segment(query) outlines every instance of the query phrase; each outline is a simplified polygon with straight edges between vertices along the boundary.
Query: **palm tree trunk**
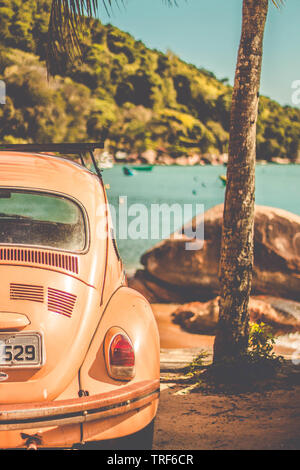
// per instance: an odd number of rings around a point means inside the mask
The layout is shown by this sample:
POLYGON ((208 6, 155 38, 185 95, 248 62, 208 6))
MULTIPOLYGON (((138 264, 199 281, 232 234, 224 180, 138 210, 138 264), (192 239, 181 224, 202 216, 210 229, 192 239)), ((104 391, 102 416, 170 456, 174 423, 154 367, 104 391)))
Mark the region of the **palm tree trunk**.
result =
POLYGON ((239 49, 232 102, 229 147, 229 156, 227 170, 227 184, 225 197, 222 242, 220 265, 220 281, 221 285, 219 323, 214 345, 214 364, 228 358, 235 358, 247 351, 249 334, 249 320, 248 305, 251 288, 253 259, 254 196, 255 188, 256 136, 256 128, 263 47, 263 39, 269 0, 243 0, 243 9, 242 34, 239 49))

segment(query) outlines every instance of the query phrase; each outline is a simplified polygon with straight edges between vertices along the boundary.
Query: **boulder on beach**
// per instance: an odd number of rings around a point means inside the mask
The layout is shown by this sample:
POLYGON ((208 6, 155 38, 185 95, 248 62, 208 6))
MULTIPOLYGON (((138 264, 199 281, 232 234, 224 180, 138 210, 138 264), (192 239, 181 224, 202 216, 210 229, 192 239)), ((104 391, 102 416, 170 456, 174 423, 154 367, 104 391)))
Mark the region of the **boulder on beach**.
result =
POLYGON ((156 163, 157 156, 157 152, 155 150, 149 149, 148 149, 141 154, 140 159, 142 163, 153 165, 156 163))
MULTIPOLYGON (((249 303, 249 309, 250 321, 255 322, 262 322, 272 326, 275 332, 289 332, 300 331, 300 303, 285 301, 284 299, 272 298, 265 298, 251 297, 249 303)), ((173 323, 178 324, 186 331, 197 334, 214 334, 217 326, 219 315, 219 296, 209 302, 192 302, 181 305, 172 313, 172 319, 173 323)))
MULTIPOLYGON (((144 294, 152 302, 174 302, 207 301, 216 297, 219 293, 220 286, 218 277, 223 211, 223 203, 208 210, 204 214, 197 216, 180 230, 167 239, 159 243, 145 253, 140 260, 145 269, 139 271, 133 279, 129 280, 129 284, 139 290, 144 288, 144 294), (185 234, 197 232, 197 227, 204 222, 204 237, 202 249, 194 250, 186 250, 186 243, 192 240, 185 234)), ((300 216, 280 209, 256 205, 255 212, 254 257, 254 266, 252 288, 252 295, 264 294, 299 301, 300 297, 300 216)))
POLYGON ((144 270, 137 270, 134 276, 128 279, 128 285, 139 292, 151 303, 163 302, 164 303, 182 303, 182 294, 176 292, 176 286, 169 286, 164 287, 164 283, 158 283, 156 279, 152 279, 144 270))

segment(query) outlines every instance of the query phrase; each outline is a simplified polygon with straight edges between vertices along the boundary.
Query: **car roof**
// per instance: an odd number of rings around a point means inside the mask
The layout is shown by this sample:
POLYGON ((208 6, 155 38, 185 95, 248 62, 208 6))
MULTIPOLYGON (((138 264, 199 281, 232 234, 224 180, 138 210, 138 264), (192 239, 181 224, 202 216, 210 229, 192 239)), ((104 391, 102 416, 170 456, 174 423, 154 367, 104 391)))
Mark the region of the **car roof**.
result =
POLYGON ((67 158, 59 157, 54 155, 34 153, 20 152, 0 151, 0 187, 13 187, 44 190, 63 193, 77 199, 84 204, 89 201, 92 188, 99 187, 99 178, 90 171, 77 163, 67 158))

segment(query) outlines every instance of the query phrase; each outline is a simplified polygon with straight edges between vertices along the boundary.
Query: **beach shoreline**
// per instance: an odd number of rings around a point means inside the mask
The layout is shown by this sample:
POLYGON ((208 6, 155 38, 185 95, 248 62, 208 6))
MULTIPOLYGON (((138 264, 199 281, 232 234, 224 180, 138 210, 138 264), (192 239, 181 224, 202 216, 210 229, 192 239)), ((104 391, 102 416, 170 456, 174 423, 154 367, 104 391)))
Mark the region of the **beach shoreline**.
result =
MULTIPOLYGON (((180 325, 173 323, 172 318, 172 314, 181 305, 174 303, 152 303, 151 305, 158 327, 160 339, 160 345, 161 349, 195 349, 206 351, 211 357, 213 352, 214 335, 210 335, 193 333, 184 330, 180 325)), ((276 342, 274 348, 275 353, 289 360, 293 359, 299 362, 300 358, 300 334, 299 336, 299 340, 295 339, 295 333, 291 333, 290 335, 283 335, 276 338, 276 342)))

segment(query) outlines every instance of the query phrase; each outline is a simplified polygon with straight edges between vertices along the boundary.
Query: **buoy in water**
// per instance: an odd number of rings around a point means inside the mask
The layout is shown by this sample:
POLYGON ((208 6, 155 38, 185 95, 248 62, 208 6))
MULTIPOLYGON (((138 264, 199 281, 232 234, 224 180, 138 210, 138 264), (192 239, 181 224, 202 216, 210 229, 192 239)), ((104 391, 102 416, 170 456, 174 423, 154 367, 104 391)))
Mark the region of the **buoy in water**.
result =
POLYGON ((224 185, 226 185, 227 179, 226 175, 219 175, 220 180, 222 181, 224 185))

